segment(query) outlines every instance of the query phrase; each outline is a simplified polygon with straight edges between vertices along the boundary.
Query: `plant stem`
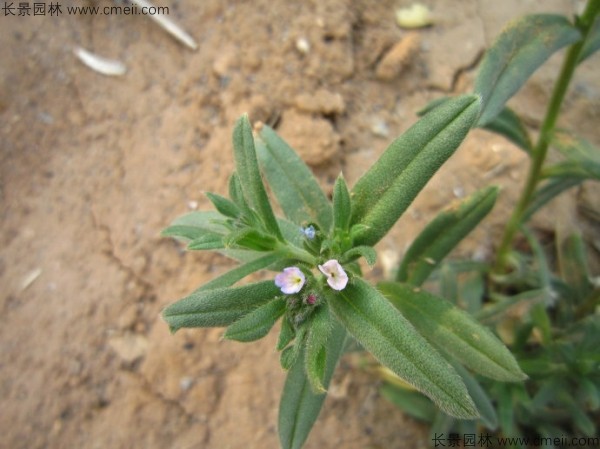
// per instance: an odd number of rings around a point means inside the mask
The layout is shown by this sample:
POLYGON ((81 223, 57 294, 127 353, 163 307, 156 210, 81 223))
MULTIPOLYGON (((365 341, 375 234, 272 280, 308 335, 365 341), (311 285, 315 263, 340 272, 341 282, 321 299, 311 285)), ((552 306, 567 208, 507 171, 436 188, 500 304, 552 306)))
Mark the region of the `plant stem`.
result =
POLYGON ((522 224, 525 213, 530 205, 540 178, 543 165, 545 161, 551 137, 554 130, 565 95, 578 63, 579 56, 596 16, 600 11, 600 0, 588 0, 585 10, 578 20, 578 24, 583 38, 569 48, 565 59, 559 77, 555 85, 537 142, 532 152, 532 159, 524 188, 520 198, 506 226, 502 240, 497 252, 496 265, 493 272, 500 274, 505 272, 512 243, 516 233, 522 224))
POLYGON ((298 248, 290 244, 280 244, 276 250, 281 254, 286 257, 297 260, 303 262, 316 267, 317 262, 315 257, 308 252, 300 248, 298 248))

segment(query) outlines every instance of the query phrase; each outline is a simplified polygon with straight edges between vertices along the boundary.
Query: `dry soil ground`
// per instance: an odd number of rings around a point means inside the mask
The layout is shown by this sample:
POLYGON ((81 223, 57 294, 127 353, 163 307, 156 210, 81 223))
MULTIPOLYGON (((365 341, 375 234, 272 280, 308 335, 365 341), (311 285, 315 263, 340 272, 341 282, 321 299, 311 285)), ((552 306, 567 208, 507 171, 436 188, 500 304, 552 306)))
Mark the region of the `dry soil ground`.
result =
MULTIPOLYGON (((209 207, 203 191, 224 193, 232 165, 230 134, 234 120, 246 110, 252 119, 273 123, 312 165, 327 190, 341 169, 352 184, 394 137, 417 120, 415 111, 435 97, 470 90, 478 57, 506 21, 527 11, 574 13, 580 1, 455 0, 429 1, 437 21, 433 27, 408 33, 395 26, 393 10, 410 2, 403 0, 236 1, 178 0, 157 2, 198 41, 198 51, 186 50, 145 16, 65 14, 66 5, 112 5, 107 1, 62 1, 62 15, 51 17, 0 17, 0 242, 0 448, 23 448, 275 448, 277 407, 284 374, 279 368, 273 335, 254 345, 220 341, 221 329, 183 331, 172 337, 158 313, 165 306, 232 265, 218 255, 183 252, 180 245, 158 234, 173 218, 191 209, 209 207), (77 46, 126 63, 126 76, 109 78, 87 68, 71 52, 77 46), (398 41, 405 47, 389 67, 379 67, 383 55, 398 41), (308 46, 298 49, 297 40, 304 39, 308 46)), ((469 256, 488 257, 522 179, 527 157, 504 140, 476 131, 428 186, 396 228, 392 237, 379 244, 383 255, 371 276, 379 276, 434 213, 452 200, 491 182, 505 187, 493 215, 459 251, 469 256)), ((345 359, 340 365, 330 396, 306 448, 414 448, 428 445, 426 429, 378 397, 375 380, 345 359)), ((600 143, 600 87, 598 57, 583 67, 565 109, 564 125, 573 126, 596 144, 600 143)), ((540 73, 513 103, 535 133, 561 57, 540 73)), ((555 213, 537 218, 538 226, 552 229, 555 213)), ((591 204, 596 197, 589 189, 579 195, 591 204)))

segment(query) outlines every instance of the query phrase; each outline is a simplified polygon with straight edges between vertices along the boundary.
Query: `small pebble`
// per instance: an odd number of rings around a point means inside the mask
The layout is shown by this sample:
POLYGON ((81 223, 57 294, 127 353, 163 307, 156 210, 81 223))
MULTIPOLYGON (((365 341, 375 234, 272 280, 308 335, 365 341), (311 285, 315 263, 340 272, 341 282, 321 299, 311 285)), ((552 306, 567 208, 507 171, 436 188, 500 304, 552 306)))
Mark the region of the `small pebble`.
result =
POLYGON ((298 38, 296 41, 296 48, 301 54, 305 55, 309 53, 310 49, 310 45, 309 41, 305 38, 298 38))
POLYGON ((186 391, 187 391, 193 386, 194 380, 193 378, 189 377, 185 377, 180 380, 180 389, 185 392, 186 391))
POLYGON ((396 20, 398 25, 403 28, 411 29, 427 27, 433 24, 433 19, 430 11, 428 7, 420 3, 413 3, 410 7, 398 9, 396 12, 396 20))
POLYGON ((453 193, 456 198, 463 198, 465 194, 464 188, 461 186, 455 186, 453 189, 453 193))
POLYGON ((376 136, 385 138, 389 136, 390 132, 388 124, 383 120, 378 118, 376 118, 372 121, 371 126, 371 132, 376 136))

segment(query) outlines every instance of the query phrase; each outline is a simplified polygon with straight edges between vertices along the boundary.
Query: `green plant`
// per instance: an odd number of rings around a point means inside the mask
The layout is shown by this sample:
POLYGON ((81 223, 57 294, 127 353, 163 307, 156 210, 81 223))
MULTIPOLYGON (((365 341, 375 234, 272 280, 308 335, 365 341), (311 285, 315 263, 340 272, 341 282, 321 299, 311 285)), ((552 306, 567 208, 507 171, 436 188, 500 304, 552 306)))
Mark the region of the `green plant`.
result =
MULTIPOLYGON (((499 191, 494 187, 484 188, 430 222, 408 251, 394 281, 373 286, 362 278, 359 257, 372 266, 376 258, 374 246, 389 231, 440 166, 454 153, 473 126, 486 127, 509 137, 533 157, 530 178, 500 247, 495 274, 497 296, 533 278, 543 283, 532 291, 551 288, 554 277, 511 250, 512 239, 532 213, 555 195, 589 177, 596 177, 597 155, 581 145, 566 152, 567 161, 548 170, 541 170, 550 139, 556 136, 554 122, 574 66, 599 47, 597 16, 600 2, 591 0, 585 13, 573 24, 559 16, 535 16, 524 19, 502 35, 483 61, 474 93, 435 102, 417 123, 395 141, 349 191, 343 176, 337 178, 330 202, 309 170, 292 149, 267 125, 254 131, 246 116, 237 121, 233 134, 235 170, 229 181, 229 197, 207 193, 216 211, 193 212, 176 220, 163 234, 185 240, 189 250, 214 250, 240 261, 240 265, 163 310, 163 316, 173 332, 183 327, 226 327, 225 338, 245 342, 261 339, 281 320, 278 348, 282 367, 288 371, 280 406, 279 432, 282 448, 301 448, 321 409, 334 370, 349 337, 354 338, 381 363, 425 397, 410 391, 414 411, 421 406, 423 416, 435 416, 433 404, 443 412, 440 419, 482 420, 492 426, 497 421, 493 405, 475 376, 492 379, 494 388, 515 392, 526 391, 520 382, 527 377, 507 347, 475 317, 515 301, 514 295, 500 300, 484 297, 489 266, 468 263, 458 268, 441 261, 491 211, 499 191), (573 45, 555 95, 538 144, 533 147, 522 123, 504 104, 554 51, 569 44, 573 45), (235 285, 249 275, 263 269, 276 273, 271 280, 235 285), (422 284, 434 274, 445 281, 439 295, 425 290, 422 284), (275 216, 262 179, 266 179, 285 218, 275 216), (454 300, 459 287, 464 298, 470 298, 467 312, 454 300), (464 285, 456 280, 462 271, 471 280, 464 285), (548 178, 547 184, 538 189, 541 173, 548 178), (507 270, 521 260, 524 270, 507 270)), ((533 315, 553 337, 554 329, 549 328, 548 302, 531 308, 533 315)), ((579 307, 588 314, 598 299, 584 297, 579 307)), ((596 378, 590 378, 585 387, 597 392, 596 378)), ((515 346, 516 352, 531 350, 524 336, 523 347, 515 346)), ((591 359, 589 370, 597 372, 597 360, 591 359)), ((536 263, 546 260, 534 250, 536 263)), ((530 287, 519 290, 530 296, 530 287)), ((589 284, 586 291, 597 292, 589 284)))
MULTIPOLYGON (((600 47, 600 2, 590 0, 584 12, 571 23, 565 17, 550 15, 526 16, 509 25, 484 57, 475 84, 475 92, 481 95, 484 104, 477 125, 505 136, 525 151, 531 158, 528 176, 520 198, 508 222, 497 252, 495 264, 477 263, 462 261, 444 262, 430 279, 433 270, 425 264, 428 259, 440 260, 435 251, 444 246, 440 229, 449 229, 465 221, 460 210, 443 213, 428 226, 408 250, 395 280, 419 286, 429 278, 429 288, 439 290, 441 295, 467 310, 483 324, 501 330, 520 366, 529 378, 524 384, 507 384, 484 378, 455 364, 481 414, 480 420, 458 420, 435 408, 429 399, 400 384, 386 371, 382 394, 414 416, 432 423, 432 441, 437 443, 436 436, 452 434, 472 435, 483 428, 505 437, 531 437, 527 439, 504 440, 503 446, 526 447, 528 443, 551 448, 572 444, 572 438, 582 438, 591 445, 598 444, 597 423, 600 416, 600 359, 597 350, 600 339, 599 311, 600 290, 588 267, 584 240, 578 231, 565 236, 557 232, 554 243, 544 245, 527 223, 534 213, 562 192, 587 180, 600 180, 600 151, 587 141, 569 132, 556 128, 559 112, 576 67, 600 47), (570 44, 537 140, 533 145, 525 127, 514 112, 504 106, 505 102, 552 53, 570 44), (555 148, 563 157, 562 161, 550 165, 545 162, 549 147, 555 148), (518 232, 522 233, 528 247, 524 250, 516 250, 512 244, 518 232)), ((449 338, 439 329, 435 329, 426 313, 434 310, 421 302, 411 301, 397 290, 397 285, 384 283, 381 290, 428 339, 449 338)), ((426 109, 433 110, 446 100, 440 100, 426 109)), ((466 368, 474 369, 459 359, 466 368)))

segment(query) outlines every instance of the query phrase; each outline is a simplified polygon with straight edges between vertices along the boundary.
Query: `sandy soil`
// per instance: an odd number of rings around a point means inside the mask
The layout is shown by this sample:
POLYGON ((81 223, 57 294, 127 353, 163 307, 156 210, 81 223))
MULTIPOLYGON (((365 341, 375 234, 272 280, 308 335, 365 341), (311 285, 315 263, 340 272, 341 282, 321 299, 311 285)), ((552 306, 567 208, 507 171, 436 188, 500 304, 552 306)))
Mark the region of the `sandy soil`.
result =
MULTIPOLYGON (((202 191, 224 193, 232 165, 230 135, 234 119, 248 111, 252 119, 276 124, 282 135, 304 155, 328 190, 341 169, 352 184, 394 137, 416 121, 415 111, 435 97, 470 90, 478 57, 506 21, 526 11, 573 12, 579 1, 430 1, 437 21, 433 27, 408 33, 395 26, 392 12, 409 1, 326 0, 308 2, 180 0, 156 3, 171 6, 170 15, 195 37, 200 47, 194 53, 179 44, 144 16, 0 17, 0 202, 2 210, 0 268, 0 448, 277 448, 276 417, 283 377, 274 348, 274 334, 252 346, 220 341, 221 329, 189 330, 170 336, 159 310, 232 265, 218 255, 183 252, 179 244, 159 237, 159 231, 178 215, 209 204, 202 191), (126 76, 110 78, 91 71, 72 55, 76 45, 127 64, 126 76), (384 56, 399 41, 403 47, 393 58, 384 56), (303 38, 309 47, 297 46, 303 38)), ((486 223, 458 250, 462 255, 488 257, 522 179, 527 158, 509 143, 484 132, 475 132, 420 196, 389 237, 379 245, 383 255, 370 276, 380 277, 425 223, 445 204, 491 182, 505 187, 500 202, 486 223)), ((306 448, 414 448, 428 445, 426 428, 400 413, 378 396, 376 380, 346 359, 340 364, 330 396, 306 448)), ((576 126, 588 139, 600 145, 600 98, 599 61, 597 57, 582 68, 565 109, 565 126, 576 126)), ((535 132, 560 59, 554 58, 513 103, 535 132)), ((536 219, 539 226, 552 230, 554 210, 536 219)), ((590 187, 583 197, 597 199, 590 187)), ((112 5, 107 0, 85 4, 112 5)))

